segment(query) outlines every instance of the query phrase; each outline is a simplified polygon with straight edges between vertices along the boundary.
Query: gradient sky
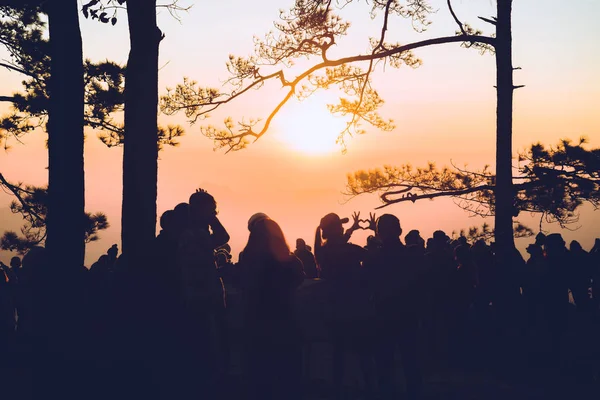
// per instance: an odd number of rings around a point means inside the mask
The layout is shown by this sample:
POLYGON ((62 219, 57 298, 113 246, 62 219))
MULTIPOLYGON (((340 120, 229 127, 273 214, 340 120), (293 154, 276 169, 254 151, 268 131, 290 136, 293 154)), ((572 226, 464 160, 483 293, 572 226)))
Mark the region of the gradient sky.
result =
MULTIPOLYGON (((369 127, 366 135, 349 139, 347 155, 334 142, 343 121, 328 114, 325 105, 336 100, 333 93, 318 92, 308 102, 290 102, 276 118, 267 135, 243 151, 232 153, 214 152, 212 142, 200 135, 198 126, 189 127, 183 115, 158 118, 163 123, 181 123, 187 131, 178 148, 167 148, 160 154, 158 214, 187 199, 194 189, 201 186, 213 193, 219 203, 220 217, 232 236, 231 245, 236 256, 247 240, 246 220, 254 212, 263 211, 280 223, 291 245, 298 236, 311 242, 320 217, 331 210, 348 217, 356 209, 366 215, 381 203, 375 195, 349 200, 342 195, 348 172, 391 164, 438 162, 439 166, 452 162, 477 167, 493 163, 495 136, 495 58, 451 44, 416 51, 425 64, 415 70, 408 68, 379 70, 374 76, 374 86, 386 102, 381 114, 396 121, 397 128, 391 132, 381 132, 369 127)), ((515 94, 514 153, 534 142, 553 144, 562 138, 586 135, 593 146, 600 146, 600 82, 596 72, 600 70, 600 54, 598 50, 600 2, 593 0, 562 1, 514 0, 514 65, 523 68, 515 73, 515 83, 527 85, 515 94)), ((248 55, 253 50, 252 36, 267 33, 278 16, 278 9, 291 7, 292 0, 221 0, 217 2, 198 2, 187 12, 180 13, 180 23, 164 10, 159 11, 159 24, 166 36, 160 45, 160 90, 174 86, 186 76, 208 86, 219 86, 228 76, 224 65, 229 54, 248 55)), ((112 226, 101 234, 101 240, 88 246, 86 260, 88 266, 114 243, 120 243, 121 165, 122 149, 107 149, 96 137, 98 133, 88 129, 85 154, 87 211, 105 211, 112 226)), ((448 199, 397 205, 385 209, 399 217, 405 232, 418 228, 426 238, 436 229, 451 231, 483 223, 483 219, 471 218, 448 199)), ((47 180, 47 153, 44 147, 45 134, 40 131, 29 134, 21 144, 13 141, 11 150, 0 153, 0 171, 10 180, 43 185, 47 180)), ((122 13, 117 27, 81 20, 85 56, 95 61, 108 59, 125 64, 128 52, 126 16, 122 13)), ((349 34, 332 52, 337 56, 362 53, 368 50, 368 38, 378 36, 381 19, 370 20, 364 0, 347 6, 341 15, 352 23, 349 34)), ((269 85, 213 114, 208 123, 220 124, 225 117, 264 117, 283 94, 276 85, 269 85)), ((432 17, 433 25, 423 35, 412 32, 409 22, 395 19, 388 33, 389 41, 409 42, 418 39, 451 35, 457 29, 442 0, 430 2, 440 10, 432 17)), ((489 33, 488 26, 475 17, 494 15, 495 0, 455 0, 455 10, 462 20, 489 33)), ((561 231, 567 240, 578 239, 587 249, 600 234, 600 214, 584 207, 576 231, 561 231)), ((22 221, 7 209, 12 197, 0 192, 0 229, 18 229, 22 221)), ((0 94, 7 95, 19 88, 21 77, 0 69, 0 94)), ((536 229, 538 220, 524 215, 518 219, 536 229)), ((367 233, 359 232, 353 240, 363 244, 367 233)), ((560 231, 558 226, 545 225, 547 231, 560 231)), ((10 254, 2 253, 0 257, 5 263, 10 254)), ((523 248, 528 240, 521 240, 518 247, 523 248)), ((182 6, 193 2, 181 0, 182 6)))

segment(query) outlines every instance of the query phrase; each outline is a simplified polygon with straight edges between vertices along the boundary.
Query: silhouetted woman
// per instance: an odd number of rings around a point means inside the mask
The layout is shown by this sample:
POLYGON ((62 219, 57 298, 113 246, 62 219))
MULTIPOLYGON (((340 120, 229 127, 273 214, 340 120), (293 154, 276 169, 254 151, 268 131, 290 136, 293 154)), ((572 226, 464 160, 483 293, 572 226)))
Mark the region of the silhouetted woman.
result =
POLYGON ((344 233, 343 224, 349 221, 347 218, 341 219, 337 214, 331 213, 322 218, 316 231, 315 240, 315 256, 321 271, 321 277, 324 281, 328 306, 333 348, 333 374, 334 386, 338 396, 341 396, 342 381, 344 373, 344 364, 346 352, 351 349, 358 353, 366 384, 370 390, 373 381, 371 361, 368 350, 369 338, 370 305, 364 283, 364 275, 361 264, 367 256, 367 250, 361 247, 347 242, 351 235, 359 226, 359 214, 354 214, 354 224, 344 233))
POLYGON ((300 382, 301 374, 301 341, 295 318, 294 305, 295 290, 304 280, 301 262, 292 254, 279 225, 269 218, 264 218, 255 223, 250 233, 248 243, 243 251, 244 256, 240 264, 241 277, 245 300, 244 321, 247 350, 247 376, 249 380, 249 399, 288 399, 299 398, 301 394, 300 382))

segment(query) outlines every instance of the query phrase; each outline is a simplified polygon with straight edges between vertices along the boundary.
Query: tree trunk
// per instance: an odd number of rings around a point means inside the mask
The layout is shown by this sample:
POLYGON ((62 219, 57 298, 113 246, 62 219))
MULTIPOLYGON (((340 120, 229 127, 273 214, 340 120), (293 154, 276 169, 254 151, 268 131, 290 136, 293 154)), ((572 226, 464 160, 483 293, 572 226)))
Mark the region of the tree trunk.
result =
POLYGON ((48 14, 50 43, 51 73, 49 84, 50 101, 49 105, 48 130, 49 178, 46 246, 50 261, 57 274, 72 272, 83 267, 85 251, 84 226, 84 133, 83 129, 84 95, 82 41, 79 24, 77 0, 53 0, 45 5, 48 14))
POLYGON ((511 254, 514 248, 513 225, 514 203, 514 195, 512 177, 512 126, 513 104, 513 76, 511 22, 512 0, 498 0, 496 61, 497 65, 497 123, 496 146, 496 177, 495 200, 495 238, 499 254, 511 254))
POLYGON ((158 68, 159 46, 162 36, 156 21, 156 0, 127 0, 130 37, 130 52, 126 70, 125 91, 125 130, 123 164, 122 242, 122 250, 131 266, 140 263, 151 247, 155 236, 157 213, 156 209, 157 193, 157 168, 158 160, 157 132, 158 88, 158 68))

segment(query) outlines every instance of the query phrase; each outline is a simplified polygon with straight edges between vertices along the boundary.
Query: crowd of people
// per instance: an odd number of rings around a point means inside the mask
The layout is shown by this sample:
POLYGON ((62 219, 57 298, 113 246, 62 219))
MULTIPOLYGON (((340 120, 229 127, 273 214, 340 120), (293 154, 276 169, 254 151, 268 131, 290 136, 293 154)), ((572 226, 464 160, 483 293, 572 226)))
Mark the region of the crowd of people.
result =
MULTIPOLYGON (((122 359, 141 359, 162 398, 217 398, 232 371, 232 359, 238 358, 249 399, 301 399, 305 393, 303 386, 310 371, 310 337, 303 314, 319 315, 310 320, 330 345, 333 397, 343 397, 347 355, 353 355, 359 362, 367 398, 392 399, 399 392, 396 374, 399 356, 407 398, 418 398, 422 392, 426 353, 442 358, 462 358, 475 328, 469 321, 497 318, 497 327, 517 326, 527 334, 546 342, 547 349, 559 350, 571 310, 591 321, 597 318, 600 296, 600 238, 589 253, 573 240, 568 249, 560 234, 539 234, 527 250, 529 257, 526 262, 515 248, 508 264, 499 265, 495 247, 481 239, 471 244, 464 236, 454 240, 438 230, 426 241, 417 229, 409 231, 401 241, 403 230, 397 217, 388 213, 362 221, 356 212, 351 220, 330 212, 321 219, 315 232, 314 249, 300 238, 292 251, 279 224, 264 213, 254 214, 248 221, 249 239, 235 264, 232 259, 228 232, 219 220, 216 200, 204 190, 197 190, 189 199, 160 216, 161 231, 141 268, 119 253, 116 244, 81 274, 81 285, 85 287, 85 332, 95 338, 92 356, 101 366, 122 359), (349 242, 354 232, 362 228, 374 231, 363 247, 349 242), (240 335, 233 335, 233 311, 238 307, 240 335), (427 352, 419 350, 425 341, 427 352)), ((0 268, 0 315, 1 343, 19 347, 36 337, 39 316, 35 312, 35 291, 44 284, 44 248, 35 247, 21 261, 17 256, 0 268)))

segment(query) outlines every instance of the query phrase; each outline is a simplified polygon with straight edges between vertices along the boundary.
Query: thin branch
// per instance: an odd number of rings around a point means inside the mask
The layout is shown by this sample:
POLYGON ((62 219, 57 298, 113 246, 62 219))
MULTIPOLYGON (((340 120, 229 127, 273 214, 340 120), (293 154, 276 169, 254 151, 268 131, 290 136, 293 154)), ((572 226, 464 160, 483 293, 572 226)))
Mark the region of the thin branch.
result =
POLYGON ((377 209, 381 209, 393 204, 409 201, 415 202, 422 199, 433 199, 439 197, 454 197, 485 190, 494 190, 494 186, 490 185, 482 185, 465 189, 451 191, 446 191, 434 193, 420 194, 414 194, 408 193, 404 196, 398 199, 388 199, 389 192, 381 195, 381 199, 386 203, 376 208, 377 209))
POLYGON ((483 17, 479 16, 481 17, 477 17, 480 19, 485 22, 489 23, 495 26, 497 25, 497 22, 495 20, 491 19, 490 19, 483 17))
MULTIPOLYGON (((183 105, 179 107, 168 107, 175 111, 162 111, 168 114, 171 114, 181 109, 200 107, 210 107, 195 114, 191 122, 193 123, 203 116, 217 109, 222 105, 230 102, 251 89, 260 85, 271 79, 276 78, 280 80, 283 86, 289 87, 290 91, 270 115, 266 122, 270 122, 279 109, 283 106, 295 91, 297 86, 300 82, 314 73, 324 68, 340 66, 346 64, 383 59, 401 53, 420 48, 434 45, 464 42, 475 43, 481 43, 496 46, 496 39, 491 37, 478 35, 456 35, 458 36, 439 37, 416 42, 383 51, 373 54, 366 54, 340 58, 336 60, 327 60, 319 63, 306 70, 295 78, 293 81, 286 81, 283 69, 266 76, 261 76, 245 88, 239 91, 234 93, 225 99, 212 102, 198 103, 183 105)), ((251 129, 247 129, 234 136, 221 139, 221 141, 226 141, 232 139, 240 140, 245 136, 254 136, 255 140, 262 136, 266 131, 266 125, 258 134, 251 129)))
POLYGON ((7 188, 8 190, 12 192, 14 196, 18 199, 22 206, 25 211, 39 220, 44 221, 44 219, 34 210, 30 206, 23 198, 21 195, 21 192, 30 194, 32 193, 8 182, 5 178, 1 172, 0 174, 0 184, 7 188))
POLYGON ((458 18, 452 6, 451 1, 452 0, 447 0, 447 4, 451 14, 457 24, 458 24, 463 35, 467 35, 467 33, 464 27, 464 25, 458 18))
POLYGON ((0 67, 3 67, 9 70, 14 71, 33 78, 37 80, 38 77, 36 75, 29 72, 21 68, 15 66, 8 63, 0 62, 0 67))
POLYGON ((15 101, 15 97, 13 96, 0 96, 0 102, 13 102, 15 101))

